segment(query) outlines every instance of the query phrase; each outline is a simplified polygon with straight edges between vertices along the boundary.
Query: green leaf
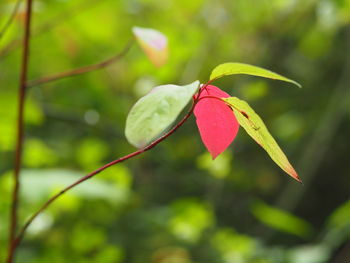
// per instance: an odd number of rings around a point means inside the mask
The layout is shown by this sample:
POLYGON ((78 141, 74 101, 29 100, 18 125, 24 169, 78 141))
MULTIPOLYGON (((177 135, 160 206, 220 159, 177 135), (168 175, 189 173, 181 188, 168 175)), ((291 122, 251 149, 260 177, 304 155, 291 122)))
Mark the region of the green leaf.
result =
MULTIPOLYGON (((31 204, 35 204, 42 201, 77 180, 82 177, 83 173, 78 171, 63 169, 24 169, 20 172, 23 176, 22 181, 24 185, 28 186, 28 188, 22 188, 21 195, 25 201, 31 204)), ((129 197, 130 192, 129 189, 120 183, 108 181, 102 177, 100 178, 96 177, 93 182, 89 181, 82 184, 73 191, 68 194, 71 195, 86 199, 101 199, 109 201, 113 204, 124 203, 129 197)), ((1 176, 0 184, 3 184, 11 186, 12 180, 12 173, 7 173, 1 176)), ((114 170, 113 176, 108 176, 113 178, 120 177, 121 171, 114 170)))
POLYGON ((302 88, 300 84, 294 81, 283 76, 268 70, 262 68, 247 64, 241 63, 224 63, 219 65, 212 71, 212 72, 210 76, 210 80, 214 80, 220 78, 224 76, 238 74, 244 74, 262 77, 267 78, 284 81, 294 84, 300 88, 302 88))
POLYGON ((306 221, 286 211, 268 205, 260 201, 256 201, 251 207, 251 211, 255 217, 263 223, 275 229, 304 238, 310 237, 314 232, 314 230, 310 224, 306 221))
POLYGON ((127 139, 130 143, 138 148, 142 148, 159 136, 173 123, 184 108, 189 102, 199 86, 199 81, 196 81, 186 86, 168 85, 164 85, 156 87, 148 94, 137 101, 129 113, 126 122, 125 134, 127 139))
POLYGON ((342 204, 336 209, 332 213, 328 220, 328 224, 329 228, 345 228, 345 227, 350 225, 350 223, 348 219, 350 218, 350 200, 349 200, 342 204))
POLYGON ((269 132, 262 120, 248 104, 248 103, 235 97, 231 97, 229 98, 222 98, 232 109, 239 123, 254 140, 262 147, 263 147, 275 163, 288 174, 298 181, 301 182, 301 181, 296 172, 292 166, 289 162, 287 158, 269 132))
POLYGON ((172 216, 169 218, 168 225, 170 232, 179 239, 192 243, 197 242, 205 230, 213 225, 214 221, 213 212, 211 207, 207 204, 196 200, 191 198, 186 198, 182 199, 178 199, 170 205, 172 216))

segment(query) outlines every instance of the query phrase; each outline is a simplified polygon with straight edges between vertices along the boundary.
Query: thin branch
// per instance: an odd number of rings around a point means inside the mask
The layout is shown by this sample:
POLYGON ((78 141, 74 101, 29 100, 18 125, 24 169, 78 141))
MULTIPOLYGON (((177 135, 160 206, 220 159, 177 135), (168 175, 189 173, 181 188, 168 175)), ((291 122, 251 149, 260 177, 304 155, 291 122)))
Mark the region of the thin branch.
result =
POLYGON ((23 51, 21 69, 19 84, 18 108, 17 129, 17 141, 15 154, 14 175, 14 185, 12 197, 12 204, 10 216, 9 243, 8 258, 7 263, 12 263, 14 256, 16 247, 13 246, 16 234, 18 215, 19 196, 20 184, 20 173, 22 154, 23 143, 24 127, 24 106, 26 94, 26 86, 29 58, 30 29, 32 12, 32 0, 26 0, 26 9, 25 26, 23 44, 23 51))
POLYGON ((17 13, 20 6, 20 4, 22 0, 17 0, 17 1, 11 14, 9 18, 3 27, 0 31, 0 41, 1 39, 5 34, 14 20, 15 17, 17 13))
POLYGON ((97 70, 102 69, 119 60, 127 54, 131 47, 135 39, 131 39, 128 43, 123 50, 114 56, 98 63, 85 66, 74 69, 67 71, 51 75, 37 79, 32 80, 27 82, 27 87, 29 88, 30 87, 42 85, 51 82, 61 79, 83 74, 86 73, 97 70))
MULTIPOLYGON (((58 25, 61 25, 63 21, 67 22, 70 18, 75 16, 78 12, 80 14, 85 11, 89 9, 94 7, 97 4, 101 3, 101 1, 91 0, 87 0, 89 1, 84 1, 75 6, 75 7, 63 12, 62 11, 57 15, 45 23, 38 26, 32 30, 31 34, 31 38, 45 32, 49 32, 53 29, 52 28, 58 25)), ((2 57, 8 54, 18 48, 21 44, 23 40, 20 38, 16 38, 18 39, 14 39, 7 44, 1 51, 0 49, 0 57, 2 57)))
MULTIPOLYGON (((61 196, 71 189, 89 179, 90 179, 104 170, 114 165, 122 162, 132 158, 141 154, 153 148, 174 133, 177 129, 181 127, 191 115, 198 100, 194 96, 193 102, 191 107, 185 116, 168 132, 144 148, 129 154, 125 156, 115 160, 103 166, 83 177, 77 181, 72 184, 68 186, 52 197, 48 201, 42 205, 40 209, 31 216, 24 225, 19 232, 13 244, 15 248, 19 245, 27 229, 38 215, 42 213, 48 206, 61 196)), ((207 83, 199 90, 197 98, 198 98, 201 91, 209 84, 207 83)))

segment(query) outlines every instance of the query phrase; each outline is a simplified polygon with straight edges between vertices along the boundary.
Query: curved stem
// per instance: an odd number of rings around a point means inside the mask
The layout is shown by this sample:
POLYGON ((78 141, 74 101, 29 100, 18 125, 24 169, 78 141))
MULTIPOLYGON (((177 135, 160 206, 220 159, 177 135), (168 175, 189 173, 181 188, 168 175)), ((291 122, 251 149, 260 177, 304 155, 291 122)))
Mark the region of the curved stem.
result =
POLYGON ((41 85, 61 79, 70 77, 86 73, 104 68, 124 57, 130 49, 135 39, 131 39, 127 44, 123 50, 114 56, 98 63, 81 67, 64 72, 59 73, 33 80, 27 82, 27 87, 31 87, 41 85))
POLYGON ((12 204, 10 216, 9 239, 9 243, 8 258, 7 263, 12 263, 14 258, 15 250, 15 246, 13 246, 16 233, 17 224, 18 216, 19 194, 20 186, 20 170, 21 164, 23 143, 24 127, 24 106, 26 94, 26 85, 28 68, 29 56, 30 28, 31 23, 32 5, 32 0, 27 0, 25 24, 25 29, 23 43, 23 51, 21 69, 19 85, 18 108, 17 129, 17 139, 15 155, 14 174, 14 186, 12 196, 12 204))
POLYGON ((222 98, 215 96, 209 95, 205 95, 207 96, 200 97, 198 100, 198 102, 203 99, 209 99, 207 98, 216 99, 222 101, 224 103, 225 103, 222 99, 222 98))
POLYGON ((229 103, 228 103, 221 98, 216 96, 207 95, 207 96, 200 97, 198 100, 198 102, 203 99, 209 99, 207 98, 215 99, 219 100, 226 104, 228 107, 233 108, 239 112, 245 117, 248 119, 249 119, 249 116, 243 111, 239 109, 235 106, 229 103))
POLYGON ((9 18, 3 27, 0 32, 0 39, 4 36, 7 31, 14 20, 15 17, 17 13, 20 6, 20 4, 22 0, 17 0, 17 1, 11 14, 9 18))
MULTIPOLYGON (((45 203, 40 207, 38 211, 33 214, 27 221, 21 229, 19 233, 13 243, 15 248, 19 245, 27 229, 38 215, 42 213, 48 206, 65 193, 73 188, 78 185, 89 179, 90 179, 104 170, 114 165, 122 162, 137 156, 153 148, 168 137, 173 134, 176 130, 182 126, 191 115, 198 100, 194 99, 191 107, 185 116, 168 132, 144 148, 129 154, 125 156, 115 160, 99 168, 85 176, 80 179, 72 184, 68 186, 53 196, 45 203)), ((202 87, 199 91, 199 94, 203 89, 202 87)))

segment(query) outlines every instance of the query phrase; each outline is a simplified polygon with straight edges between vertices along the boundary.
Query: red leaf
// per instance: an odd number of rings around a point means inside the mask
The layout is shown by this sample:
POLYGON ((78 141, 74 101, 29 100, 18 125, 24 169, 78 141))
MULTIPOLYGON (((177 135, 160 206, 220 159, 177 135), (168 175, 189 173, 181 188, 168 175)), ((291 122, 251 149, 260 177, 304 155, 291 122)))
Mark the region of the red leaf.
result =
POLYGON ((236 136, 239 128, 239 125, 231 109, 221 100, 214 98, 202 98, 208 96, 214 96, 220 98, 230 97, 230 95, 215 86, 209 85, 201 92, 200 96, 201 100, 195 105, 194 113, 196 117, 196 121, 203 143, 211 154, 213 159, 214 159, 229 146, 236 136))

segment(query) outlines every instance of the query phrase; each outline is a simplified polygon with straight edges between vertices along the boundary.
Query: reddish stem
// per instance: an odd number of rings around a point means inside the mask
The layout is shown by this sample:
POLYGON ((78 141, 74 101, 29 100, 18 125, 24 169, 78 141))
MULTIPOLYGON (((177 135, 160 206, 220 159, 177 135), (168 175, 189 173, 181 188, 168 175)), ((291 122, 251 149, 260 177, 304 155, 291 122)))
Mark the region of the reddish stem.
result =
POLYGON ((14 258, 15 250, 14 242, 16 233, 18 216, 19 195, 20 185, 20 170, 21 164, 23 143, 24 127, 24 106, 26 94, 26 85, 28 68, 29 56, 30 28, 31 23, 32 5, 32 0, 27 0, 25 23, 25 29, 23 43, 23 51, 21 69, 19 85, 18 108, 17 129, 17 139, 15 155, 14 172, 14 186, 12 196, 12 204, 10 216, 9 239, 9 246, 7 263, 12 263, 14 258))
POLYGON ((41 85, 61 79, 71 77, 76 75, 80 75, 86 73, 104 68, 124 57, 130 49, 133 43, 134 39, 131 39, 122 51, 114 56, 98 63, 85 66, 74 69, 67 71, 51 75, 37 79, 33 80, 27 82, 27 87, 31 87, 41 85))
POLYGON ((214 96, 208 95, 206 96, 204 96, 200 98, 199 99, 198 101, 200 101, 200 100, 210 98, 219 100, 223 102, 224 103, 226 102, 222 100, 222 98, 214 96))
POLYGON ((176 124, 172 129, 161 137, 142 149, 129 154, 125 156, 115 160, 99 168, 85 176, 80 179, 72 184, 68 186, 52 197, 40 207, 40 209, 31 216, 24 225, 19 232, 13 243, 14 248, 18 247, 19 243, 21 242, 26 231, 31 224, 37 216, 41 213, 52 203, 61 196, 71 189, 89 179, 90 179, 104 170, 114 165, 122 162, 132 158, 149 150, 153 148, 157 145, 175 132, 179 128, 183 125, 193 112, 195 105, 199 102, 198 98, 200 94, 209 84, 207 83, 200 88, 198 94, 194 99, 191 107, 188 112, 181 121, 176 124))

